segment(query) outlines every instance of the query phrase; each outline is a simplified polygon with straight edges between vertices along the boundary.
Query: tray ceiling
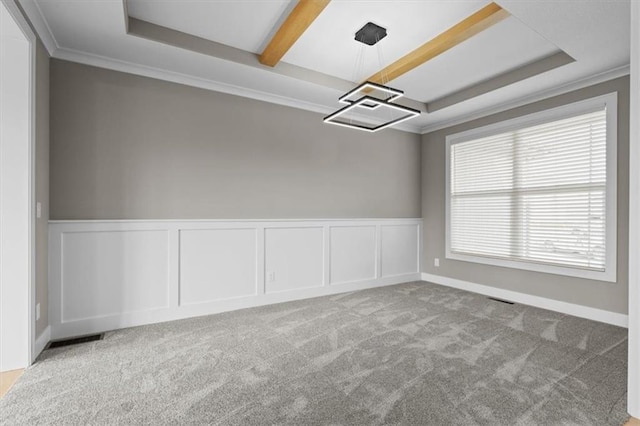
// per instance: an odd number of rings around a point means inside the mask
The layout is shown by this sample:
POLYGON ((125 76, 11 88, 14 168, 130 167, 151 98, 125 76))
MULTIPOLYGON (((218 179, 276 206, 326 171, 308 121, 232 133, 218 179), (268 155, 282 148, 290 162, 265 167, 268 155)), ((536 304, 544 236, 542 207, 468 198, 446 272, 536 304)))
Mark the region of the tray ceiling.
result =
MULTIPOLYGON (((487 5, 484 0, 448 1, 373 0, 369 1, 332 0, 304 31, 273 69, 260 65, 257 58, 296 5, 297 1, 281 0, 192 1, 186 0, 84 0, 18 0, 44 40, 52 56, 183 83, 321 112, 333 111, 338 107, 337 98, 348 86, 367 77, 437 36, 487 5), (388 29, 388 36, 375 46, 367 47, 353 40, 353 34, 369 20, 388 29), (147 26, 145 34, 135 34, 128 17, 147 26), (362 66, 356 67, 357 55, 363 55, 362 66)), ((407 131, 422 132, 506 108, 557 90, 566 90, 590 78, 614 77, 628 72, 629 54, 629 1, 565 1, 505 0, 496 2, 509 12, 509 16, 394 80, 391 85, 405 91, 411 106, 422 105, 426 113, 402 126, 407 131)))
POLYGON ((207 39, 215 41, 247 51, 255 53, 259 53, 263 50, 278 24, 290 9, 291 0, 243 1, 193 1, 189 0, 172 1, 127 0, 129 16, 207 39))

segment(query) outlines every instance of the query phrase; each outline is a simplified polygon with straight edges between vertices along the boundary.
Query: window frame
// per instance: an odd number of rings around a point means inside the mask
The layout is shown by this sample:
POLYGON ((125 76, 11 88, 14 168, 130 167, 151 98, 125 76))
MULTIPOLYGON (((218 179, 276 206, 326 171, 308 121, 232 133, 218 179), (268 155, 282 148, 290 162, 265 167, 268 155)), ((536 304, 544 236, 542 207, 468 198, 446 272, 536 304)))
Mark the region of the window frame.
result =
POLYGON ((610 282, 616 282, 617 278, 617 151, 618 135, 617 92, 599 96, 503 121, 446 136, 445 183, 445 224, 446 259, 552 274, 610 282), (598 271, 577 267, 555 265, 532 261, 517 260, 455 252, 451 251, 451 181, 451 146, 477 139, 560 120, 595 111, 606 106, 606 183, 605 206, 605 271, 598 271))

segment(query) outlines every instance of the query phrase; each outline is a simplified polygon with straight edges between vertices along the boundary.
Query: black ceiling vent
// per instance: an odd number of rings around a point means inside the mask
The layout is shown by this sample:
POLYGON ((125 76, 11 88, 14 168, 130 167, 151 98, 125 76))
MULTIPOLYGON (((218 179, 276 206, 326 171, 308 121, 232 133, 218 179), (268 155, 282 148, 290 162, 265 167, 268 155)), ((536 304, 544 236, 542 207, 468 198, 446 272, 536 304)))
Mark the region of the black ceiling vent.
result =
POLYGON ((369 22, 356 32, 355 36, 355 40, 371 46, 375 44, 382 39, 386 37, 387 33, 386 29, 375 24, 371 22, 369 22))

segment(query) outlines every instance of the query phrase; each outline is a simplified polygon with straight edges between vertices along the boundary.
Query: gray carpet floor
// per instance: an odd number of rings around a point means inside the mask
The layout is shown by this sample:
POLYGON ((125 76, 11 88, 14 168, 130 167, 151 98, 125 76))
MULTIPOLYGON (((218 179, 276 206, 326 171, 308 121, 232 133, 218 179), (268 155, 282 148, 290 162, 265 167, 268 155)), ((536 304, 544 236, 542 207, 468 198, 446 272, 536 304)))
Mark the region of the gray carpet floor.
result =
POLYGON ((0 402, 0 422, 4 425, 35 424, 88 425, 118 424, 329 425, 345 424, 466 425, 621 425, 626 419, 627 330, 519 304, 507 305, 479 295, 422 282, 411 283, 110 332, 100 341, 45 351, 0 402))

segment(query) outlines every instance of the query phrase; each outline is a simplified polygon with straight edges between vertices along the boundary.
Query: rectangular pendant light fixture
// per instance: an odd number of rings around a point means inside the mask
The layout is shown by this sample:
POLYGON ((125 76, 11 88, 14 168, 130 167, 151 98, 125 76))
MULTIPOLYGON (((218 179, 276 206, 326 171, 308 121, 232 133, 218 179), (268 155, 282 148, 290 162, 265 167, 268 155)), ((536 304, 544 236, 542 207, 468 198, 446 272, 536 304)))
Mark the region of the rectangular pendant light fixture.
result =
MULTIPOLYGON (((339 102, 347 104, 353 104, 358 99, 359 99, 357 95, 361 92, 367 93, 375 90, 383 92, 389 96, 382 100, 388 102, 392 102, 400 98, 404 95, 403 91, 371 82, 367 81, 343 95, 338 100, 339 102)), ((379 107, 379 104, 362 104, 361 106, 366 108, 375 109, 379 107)))
MULTIPOLYGON (((338 98, 339 102, 348 105, 322 119, 326 123, 371 132, 375 132, 410 119, 420 115, 421 111, 393 103, 404 95, 403 91, 369 81, 366 81, 338 98), (357 109, 364 118, 348 119, 344 115, 357 109), (379 108, 393 110, 382 114, 376 114, 371 111, 379 108), (371 117, 374 122, 385 121, 380 124, 368 124, 367 116, 371 117), (399 118, 393 118, 398 112, 402 113, 399 118), (386 115, 388 119, 382 119, 386 115)), ((374 45, 387 36, 387 29, 368 21, 355 35, 355 40, 359 42, 370 46, 374 45)), ((382 63, 381 51, 378 49, 379 58, 382 63)))
POLYGON ((407 107, 391 103, 385 100, 375 98, 371 96, 366 95, 355 101, 350 101, 350 104, 324 118, 323 122, 327 123, 364 131, 375 132, 405 121, 420 115, 420 111, 407 107), (388 108, 405 113, 400 117, 378 125, 369 126, 352 122, 341 118, 344 114, 357 108, 374 109, 380 107, 388 108))

